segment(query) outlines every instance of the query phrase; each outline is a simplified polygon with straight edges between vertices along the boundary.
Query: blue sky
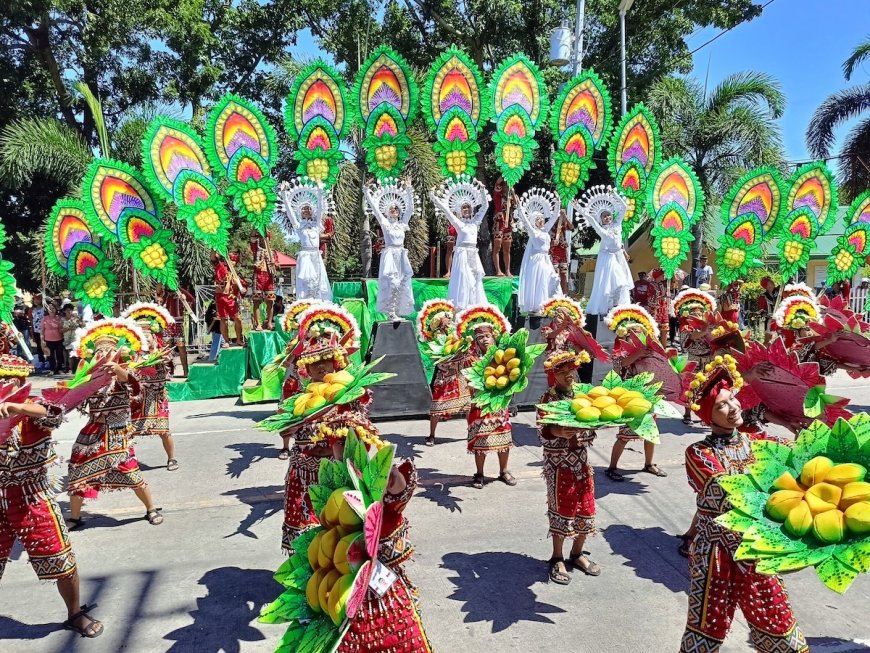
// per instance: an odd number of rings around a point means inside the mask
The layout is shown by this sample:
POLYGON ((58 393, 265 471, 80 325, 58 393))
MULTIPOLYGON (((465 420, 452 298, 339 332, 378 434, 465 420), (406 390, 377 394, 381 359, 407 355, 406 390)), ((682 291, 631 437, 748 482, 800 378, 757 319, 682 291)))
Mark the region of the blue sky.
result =
MULTIPOLYGON (((841 66, 853 48, 870 34, 870 3, 866 0, 775 0, 760 17, 751 22, 740 25, 694 55, 694 75, 703 80, 709 71, 709 84, 713 86, 729 74, 747 69, 770 73, 782 83, 788 102, 781 124, 788 160, 805 160, 809 158, 804 140, 806 127, 815 109, 830 94, 849 85, 870 82, 870 62, 865 63, 853 75, 851 82, 844 81, 841 66)), ((689 42, 690 50, 700 46, 722 30, 705 29, 692 36, 689 42)), ((838 131, 839 138, 847 129, 838 131)))

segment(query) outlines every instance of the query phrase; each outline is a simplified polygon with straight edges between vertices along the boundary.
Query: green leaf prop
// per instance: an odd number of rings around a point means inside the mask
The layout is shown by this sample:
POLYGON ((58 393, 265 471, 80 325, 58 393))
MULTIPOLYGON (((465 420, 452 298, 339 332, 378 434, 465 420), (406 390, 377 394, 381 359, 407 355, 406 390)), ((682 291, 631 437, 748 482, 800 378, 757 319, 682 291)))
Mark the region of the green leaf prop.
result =
POLYGON ((757 571, 774 575, 813 566, 824 584, 834 591, 844 593, 858 574, 870 570, 870 484, 864 482, 870 462, 870 433, 866 427, 867 417, 862 414, 847 420, 839 419, 831 428, 817 421, 798 435, 793 447, 770 441, 753 441, 752 447, 756 460, 743 475, 730 476, 719 481, 734 509, 716 519, 720 523, 744 536, 736 558, 758 561, 757 571), (785 489, 800 492, 803 497, 799 503, 786 504, 772 495, 785 489), (827 501, 832 506, 822 510, 818 501, 827 501), (814 514, 804 504, 816 506, 814 514))
POLYGON ((131 259, 136 269, 145 276, 149 277, 173 290, 178 289, 177 268, 177 257, 171 231, 162 227, 159 221, 147 212, 137 209, 125 209, 118 222, 118 233, 125 257, 131 259))
POLYGON ((654 116, 642 103, 638 103, 623 117, 615 128, 609 145, 607 159, 610 172, 621 195, 636 202, 632 220, 623 220, 623 229, 629 233, 639 221, 645 210, 649 180, 653 173, 659 166, 661 159, 661 149, 659 128, 654 116))
POLYGON ((112 261, 108 260, 100 247, 91 242, 79 241, 70 250, 68 268, 70 283, 70 289, 75 297, 91 307, 96 312, 112 316, 115 302, 115 278, 112 268, 112 261))
POLYGON ((15 288, 16 284, 15 279, 11 273, 13 266, 11 262, 0 259, 0 319, 7 323, 11 322, 12 314, 15 304, 15 288))
POLYGON ((761 255, 761 225, 757 217, 753 214, 747 214, 728 225, 724 234, 720 239, 717 251, 717 273, 722 283, 726 285, 748 275, 751 269, 758 266, 761 255))
POLYGON ((864 265, 870 249, 870 223, 864 222, 857 222, 846 227, 845 233, 839 236, 828 260, 828 267, 827 282, 831 284, 852 279, 864 265))

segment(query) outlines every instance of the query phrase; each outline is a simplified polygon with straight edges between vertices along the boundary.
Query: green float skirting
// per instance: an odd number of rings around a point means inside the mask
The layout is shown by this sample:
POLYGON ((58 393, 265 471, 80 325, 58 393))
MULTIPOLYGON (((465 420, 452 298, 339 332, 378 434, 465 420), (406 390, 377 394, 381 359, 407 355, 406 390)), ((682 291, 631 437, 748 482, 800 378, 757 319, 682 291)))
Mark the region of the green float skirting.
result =
POLYGON ((221 350, 218 355, 218 365, 193 363, 189 369, 189 376, 187 382, 173 382, 167 385, 170 401, 184 401, 233 396, 238 396, 246 377, 248 361, 248 349, 235 347, 221 350))
POLYGON ((261 369, 284 350, 288 337, 283 331, 251 331, 246 335, 248 346, 248 374, 246 378, 257 379, 261 378, 261 369))

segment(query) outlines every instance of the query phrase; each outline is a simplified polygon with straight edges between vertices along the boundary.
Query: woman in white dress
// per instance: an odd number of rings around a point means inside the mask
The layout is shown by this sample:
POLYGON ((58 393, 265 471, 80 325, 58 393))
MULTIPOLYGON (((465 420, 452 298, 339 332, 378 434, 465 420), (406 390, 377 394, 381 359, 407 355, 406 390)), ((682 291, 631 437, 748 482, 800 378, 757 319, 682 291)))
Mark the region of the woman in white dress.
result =
POLYGON ((461 178, 457 181, 449 181, 435 191, 430 192, 430 198, 457 232, 457 236, 448 288, 448 296, 458 311, 473 305, 488 304, 483 285, 484 271, 480 258, 477 240, 479 227, 489 207, 489 193, 478 179, 461 178))
POLYGON ((280 209, 284 212, 291 227, 299 240, 301 248, 297 254, 296 277, 296 299, 313 299, 332 302, 331 286, 319 247, 326 200, 323 188, 313 182, 296 179, 292 185, 282 184, 280 209))
POLYGON ((628 256, 624 249, 622 238, 622 222, 628 205, 611 187, 594 186, 585 193, 577 209, 582 221, 594 229, 601 239, 601 244, 596 263, 592 290, 586 309, 587 314, 604 316, 612 307, 630 303, 630 291, 633 285, 628 256))
POLYGON ((385 246, 381 253, 379 270, 376 308, 379 312, 387 313, 391 321, 398 321, 400 315, 407 315, 413 312, 414 304, 411 282, 413 274, 404 242, 414 210, 414 194, 413 189, 408 181, 397 184, 392 179, 382 184, 364 189, 367 208, 379 223, 383 234, 385 246))
POLYGON ((544 303, 553 297, 561 295, 560 280, 550 256, 551 230, 560 215, 560 202, 554 193, 537 188, 533 188, 526 192, 516 206, 515 216, 527 233, 529 238, 524 252, 519 277, 518 302, 521 313, 537 314, 544 303))

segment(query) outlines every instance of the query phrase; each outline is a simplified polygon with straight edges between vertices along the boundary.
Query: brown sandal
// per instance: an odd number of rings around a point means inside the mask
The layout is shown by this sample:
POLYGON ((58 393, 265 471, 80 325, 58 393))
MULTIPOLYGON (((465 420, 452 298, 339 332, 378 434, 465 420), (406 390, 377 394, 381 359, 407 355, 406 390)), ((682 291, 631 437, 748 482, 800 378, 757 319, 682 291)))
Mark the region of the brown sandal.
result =
POLYGON ((577 569, 587 575, 595 577, 599 576, 601 572, 599 565, 592 561, 586 556, 586 552, 583 552, 575 556, 570 556, 569 559, 570 563, 577 569), (585 567, 579 564, 580 557, 586 557, 587 565, 585 567))
POLYGON ((159 525, 163 523, 164 518, 158 511, 162 509, 154 509, 146 512, 145 519, 152 525, 159 525))
POLYGON ((70 630, 77 633, 83 638, 95 638, 100 636, 103 632, 103 624, 89 615, 88 611, 93 609, 98 606, 94 605, 90 606, 85 605, 80 607, 81 610, 62 623, 65 630, 70 630), (74 623, 81 617, 85 617, 90 622, 84 627, 78 626, 74 623))
POLYGON ((565 571, 559 570, 559 564, 561 563, 564 570, 564 559, 560 557, 555 557, 548 560, 549 568, 549 579, 556 584, 567 585, 570 583, 571 579, 570 575, 565 571))

